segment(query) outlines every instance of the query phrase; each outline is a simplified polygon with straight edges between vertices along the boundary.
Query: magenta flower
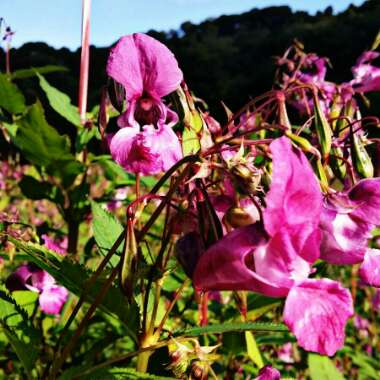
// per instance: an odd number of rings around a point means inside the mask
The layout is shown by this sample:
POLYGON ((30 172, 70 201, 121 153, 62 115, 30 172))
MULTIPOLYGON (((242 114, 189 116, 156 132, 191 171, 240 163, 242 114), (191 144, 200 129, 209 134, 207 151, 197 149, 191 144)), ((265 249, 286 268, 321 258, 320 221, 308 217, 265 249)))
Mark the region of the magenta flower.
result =
POLYGON ((61 255, 66 255, 67 251, 68 244, 68 240, 66 236, 61 239, 54 239, 50 238, 47 234, 44 234, 41 236, 44 242, 44 244, 48 249, 53 251, 61 255))
POLYGON ((110 144, 111 153, 114 159, 128 171, 148 175, 165 171, 178 161, 182 156, 181 146, 177 137, 171 127, 178 121, 178 116, 165 105, 162 98, 177 89, 183 79, 183 75, 174 56, 169 49, 158 41, 146 35, 139 33, 122 37, 112 50, 107 63, 107 74, 124 87, 127 101, 127 110, 118 119, 118 124, 121 128, 113 137, 110 144))
POLYGON ((271 366, 272 365, 267 365, 260 369, 258 376, 253 380, 280 380, 281 376, 279 371, 271 366))
POLYGON ((39 304, 42 311, 48 314, 59 314, 63 305, 66 301, 68 296, 68 291, 64 287, 56 285, 54 278, 45 271, 30 263, 25 265, 20 266, 15 272, 10 275, 6 281, 6 286, 9 291, 24 290, 30 290, 39 294, 39 304))
POLYGON ((354 67, 352 67, 354 78, 350 83, 356 92, 362 92, 362 93, 380 90, 380 68, 372 65, 372 61, 379 57, 380 53, 373 51, 366 51, 359 57, 354 67))
POLYGON ((300 150, 294 148, 285 136, 272 142, 270 146, 273 157, 273 175, 271 187, 266 199, 267 207, 264 213, 264 228, 257 224, 235 229, 204 252, 198 262, 193 278, 195 287, 201 290, 249 290, 273 297, 287 297, 284 312, 284 321, 295 335, 300 345, 307 350, 332 355, 342 346, 346 321, 354 312, 350 293, 337 282, 326 279, 307 279, 312 270, 311 265, 319 256, 320 232, 318 227, 322 205, 322 198, 317 180, 306 158, 300 150))
POLYGON ((360 180, 353 188, 346 192, 330 194, 325 200, 321 216, 320 229, 322 233, 321 254, 321 258, 330 263, 342 265, 349 264, 362 263, 359 273, 363 281, 370 285, 380 287, 380 250, 368 248, 368 240, 371 236, 371 231, 375 226, 380 225, 380 178, 374 178, 360 180))

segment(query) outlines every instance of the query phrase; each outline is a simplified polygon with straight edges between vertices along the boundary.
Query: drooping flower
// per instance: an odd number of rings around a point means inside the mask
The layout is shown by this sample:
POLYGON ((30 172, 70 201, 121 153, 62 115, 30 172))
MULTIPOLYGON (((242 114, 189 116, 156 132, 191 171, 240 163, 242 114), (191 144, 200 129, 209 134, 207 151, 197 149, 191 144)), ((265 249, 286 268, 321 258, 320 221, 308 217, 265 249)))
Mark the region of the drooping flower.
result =
POLYGON ((322 198, 317 180, 306 158, 300 150, 293 148, 286 136, 273 141, 270 146, 273 157, 273 175, 271 187, 266 199, 267 207, 264 212, 264 228, 257 223, 237 229, 228 234, 203 253, 194 272, 193 280, 195 287, 201 290, 249 290, 273 297, 287 297, 285 304, 284 321, 295 335, 300 345, 307 350, 332 355, 342 346, 344 337, 344 328, 347 320, 353 313, 352 299, 350 293, 337 282, 326 279, 307 279, 312 270, 311 265, 319 256, 320 233, 318 227, 322 205, 322 198))
POLYGON ((365 93, 365 92, 378 91, 380 90, 380 67, 372 66, 372 61, 380 56, 380 52, 370 51, 366 51, 359 57, 354 67, 352 67, 354 78, 350 83, 355 91, 365 93))
POLYGON ((57 285, 53 277, 45 271, 37 267, 36 265, 30 263, 21 266, 6 279, 6 286, 9 291, 24 290, 30 290, 39 294, 39 304, 42 311, 48 314, 59 314, 63 305, 66 301, 68 296, 68 291, 63 287, 57 285))
POLYGON ((321 258, 329 263, 342 265, 362 263, 359 273, 363 281, 370 285, 380 287, 380 250, 368 248, 368 240, 371 236, 371 231, 375 226, 380 225, 380 178, 370 178, 361 180, 347 192, 342 192, 332 193, 326 197, 322 211, 321 217, 320 228, 322 233, 321 254, 321 258))
POLYGON ((116 161, 128 171, 146 175, 159 173, 168 169, 182 157, 181 147, 178 139, 171 127, 178 121, 178 116, 163 103, 162 98, 177 89, 183 79, 183 75, 174 56, 168 48, 153 38, 143 34, 136 33, 132 35, 122 37, 112 50, 107 63, 107 74, 124 87, 127 103, 127 109, 118 119, 118 124, 121 128, 113 137, 110 144, 111 154, 116 161))

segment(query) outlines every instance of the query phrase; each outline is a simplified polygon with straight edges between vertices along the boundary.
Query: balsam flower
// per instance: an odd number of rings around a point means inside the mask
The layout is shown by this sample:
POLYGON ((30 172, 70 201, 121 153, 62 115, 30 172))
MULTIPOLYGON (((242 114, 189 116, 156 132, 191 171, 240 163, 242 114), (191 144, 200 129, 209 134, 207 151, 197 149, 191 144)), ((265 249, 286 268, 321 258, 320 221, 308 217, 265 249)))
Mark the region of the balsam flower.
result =
POLYGON ((322 211, 320 227, 322 233, 321 254, 321 258, 330 263, 334 264, 343 265, 361 263, 359 273, 363 281, 370 285, 380 287, 380 250, 368 248, 368 240, 371 236, 371 230, 376 226, 380 225, 380 178, 362 179, 347 192, 341 192, 333 193, 326 197, 322 211))
POLYGON ((168 48, 153 38, 143 34, 136 33, 132 35, 122 37, 112 50, 107 63, 107 74, 124 87, 127 103, 127 109, 118 119, 118 124, 121 128, 112 138, 110 145, 111 153, 116 162, 128 171, 148 175, 155 174, 167 170, 182 157, 181 146, 177 137, 171 127, 178 121, 178 116, 163 103, 162 98, 177 89, 183 79, 183 75, 174 56, 168 48))
POLYGON ((201 290, 249 290, 273 297, 286 297, 284 312, 284 321, 295 335, 300 346, 307 350, 332 355, 344 344, 344 329, 347 319, 354 313, 351 294, 337 282, 327 279, 307 279, 312 270, 311 265, 319 256, 320 234, 318 227, 322 206, 322 197, 316 177, 306 158, 301 151, 293 147, 285 136, 272 142, 270 146, 273 157, 273 174, 271 187, 266 199, 267 207, 264 211, 264 228, 256 223, 248 226, 236 229, 209 248, 201 257, 196 267, 193 279, 195 287, 201 290))
POLYGON ((59 314, 63 305, 66 301, 68 296, 68 291, 63 287, 57 285, 53 277, 43 270, 30 263, 25 265, 20 266, 15 272, 10 275, 6 281, 6 286, 9 291, 24 290, 28 290, 39 293, 39 304, 42 311, 48 314, 59 314))
POLYGON ((379 91, 380 89, 380 67, 372 66, 372 61, 376 59, 380 56, 380 52, 370 51, 366 51, 359 57, 354 67, 352 67, 354 78, 350 83, 354 90, 357 92, 366 93, 364 92, 379 91))

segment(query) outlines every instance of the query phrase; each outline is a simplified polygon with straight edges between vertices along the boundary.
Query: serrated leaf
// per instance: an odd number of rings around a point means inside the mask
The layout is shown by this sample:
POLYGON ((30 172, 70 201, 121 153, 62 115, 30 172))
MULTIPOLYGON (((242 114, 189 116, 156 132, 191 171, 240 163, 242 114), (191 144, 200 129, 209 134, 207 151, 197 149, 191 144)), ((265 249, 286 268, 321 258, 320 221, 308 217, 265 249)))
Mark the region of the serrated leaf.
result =
POLYGON ((25 110, 25 100, 23 95, 16 85, 12 83, 7 75, 0 73, 0 106, 10 113, 17 114, 22 114, 25 110))
POLYGON ((315 354, 308 354, 308 363, 310 374, 312 380, 344 380, 344 378, 331 359, 326 356, 322 356, 315 354))
POLYGON ((71 100, 69 96, 49 84, 45 78, 41 74, 37 73, 41 87, 44 91, 52 108, 59 114, 71 123, 76 126, 80 126, 80 116, 77 108, 71 104, 71 100))
POLYGON ((178 330, 173 333, 174 336, 198 336, 204 334, 216 334, 234 331, 245 331, 268 332, 289 332, 288 328, 283 324, 270 323, 250 322, 243 322, 239 323, 231 323, 217 324, 199 327, 190 328, 186 329, 178 330))
POLYGON ((69 186, 75 178, 83 169, 83 165, 77 161, 70 151, 70 144, 67 136, 62 136, 52 127, 46 121, 43 108, 39 102, 29 107, 26 114, 17 121, 17 130, 16 134, 13 138, 13 142, 22 152, 27 159, 32 163, 39 166, 44 166, 50 174, 55 175, 61 178, 64 186, 69 186))
MULTIPOLYGON (((80 264, 49 250, 45 247, 37 244, 23 242, 9 236, 8 238, 18 249, 23 251, 29 256, 29 260, 54 277, 57 282, 79 297, 82 293, 89 279, 93 272, 84 266, 80 264)), ((117 315, 127 329, 131 337, 136 338, 136 332, 139 326, 139 311, 136 302, 128 304, 118 287, 111 286, 99 307, 105 312, 117 315)), ((106 278, 102 277, 97 279, 95 283, 89 290, 85 298, 86 302, 93 302, 104 284, 106 278)))
POLYGON ((175 378, 169 377, 164 377, 160 376, 152 375, 145 373, 138 372, 130 368, 112 368, 110 369, 101 369, 93 371, 89 374, 80 377, 81 380, 95 380, 93 379, 100 380, 139 380, 137 379, 146 380, 172 380, 175 378))
MULTIPOLYGON (((95 240, 100 250, 105 254, 106 254, 113 245, 123 231, 124 229, 120 222, 110 213, 103 209, 101 205, 92 201, 92 211, 93 219, 92 224, 95 240)), ((123 250, 123 245, 121 244, 116 251, 119 254, 121 254, 123 250)))
POLYGON ((21 362, 28 374, 28 378, 33 378, 31 374, 38 355, 39 339, 39 332, 34 327, 29 319, 27 312, 12 298, 12 296, 3 291, 0 291, 0 325, 2 330, 21 362))
POLYGON ((35 76, 39 73, 40 74, 46 74, 54 72, 67 72, 68 70, 67 68, 63 66, 53 65, 45 65, 47 66, 37 67, 32 67, 29 69, 24 69, 16 70, 11 73, 11 78, 14 79, 22 79, 29 78, 35 76))

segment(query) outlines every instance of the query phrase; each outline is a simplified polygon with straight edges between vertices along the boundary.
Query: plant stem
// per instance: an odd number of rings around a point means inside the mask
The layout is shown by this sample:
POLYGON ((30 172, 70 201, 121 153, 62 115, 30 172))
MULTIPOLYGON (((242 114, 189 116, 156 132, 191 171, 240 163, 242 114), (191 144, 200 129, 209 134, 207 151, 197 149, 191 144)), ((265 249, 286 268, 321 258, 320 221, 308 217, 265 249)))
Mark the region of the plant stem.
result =
POLYGON ((101 302, 107 293, 117 275, 119 270, 118 266, 116 266, 100 291, 83 318, 73 336, 72 336, 60 355, 58 355, 56 359, 53 363, 51 375, 50 374, 49 379, 54 380, 59 370, 64 363, 67 357, 79 338, 87 323, 95 311, 97 307, 101 302))

